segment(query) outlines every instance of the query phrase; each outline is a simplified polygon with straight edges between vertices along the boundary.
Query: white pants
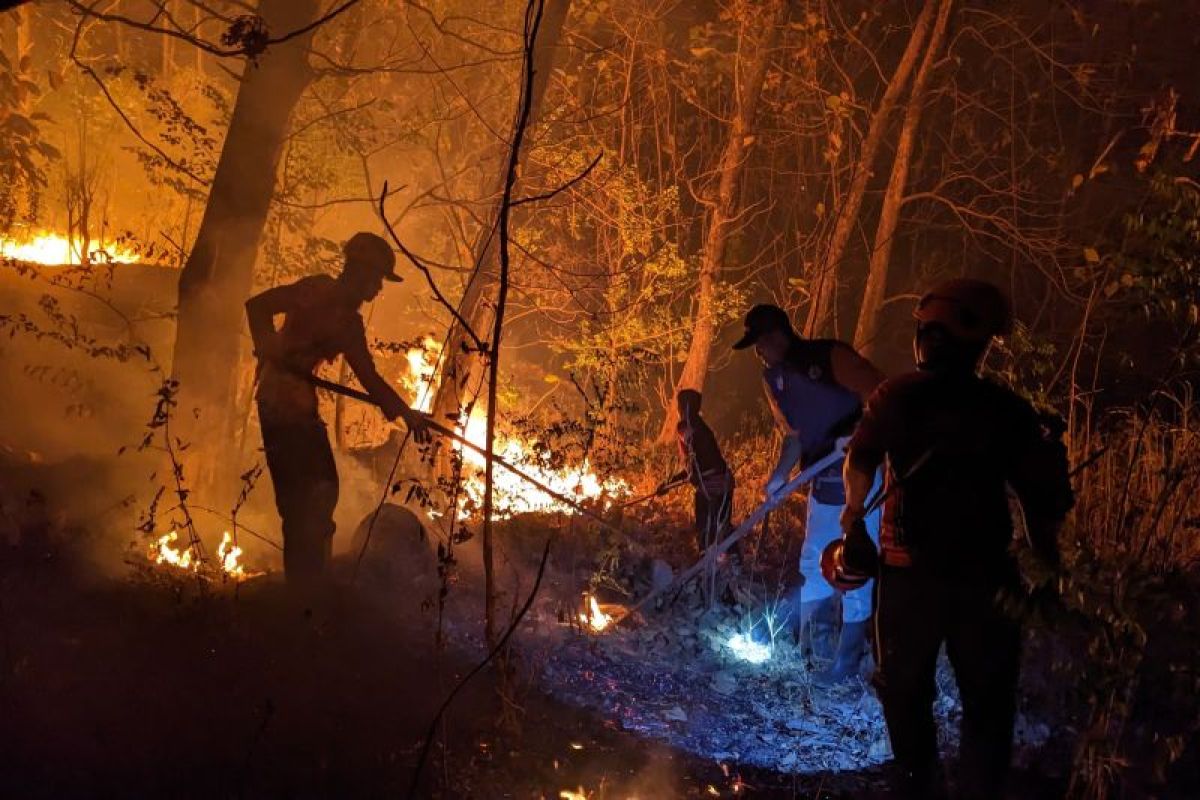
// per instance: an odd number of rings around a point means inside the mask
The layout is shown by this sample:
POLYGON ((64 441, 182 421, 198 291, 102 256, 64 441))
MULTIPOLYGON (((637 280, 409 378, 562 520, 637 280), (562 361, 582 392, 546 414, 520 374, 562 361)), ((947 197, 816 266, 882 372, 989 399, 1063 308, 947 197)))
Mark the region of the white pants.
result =
MULTIPOLYGON (((824 600, 832 596, 836 591, 825 579, 821 572, 820 563, 824 549, 832 542, 841 537, 840 516, 843 506, 819 503, 810 496, 808 500, 808 507, 805 538, 802 547, 799 565, 802 581, 800 599, 802 603, 824 600)), ((842 622, 861 622, 867 620, 871 613, 873 580, 858 589, 843 593, 842 600, 842 622)), ((868 533, 878 548, 881 510, 877 509, 868 515, 865 521, 868 533)))

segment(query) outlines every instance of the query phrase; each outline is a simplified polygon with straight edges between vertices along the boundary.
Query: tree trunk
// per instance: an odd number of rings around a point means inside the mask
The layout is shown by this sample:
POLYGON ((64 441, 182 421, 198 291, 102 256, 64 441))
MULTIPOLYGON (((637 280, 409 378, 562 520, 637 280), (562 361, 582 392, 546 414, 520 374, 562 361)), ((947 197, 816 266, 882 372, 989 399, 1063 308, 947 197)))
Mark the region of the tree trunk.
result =
MULTIPOLYGON (((256 64, 247 64, 199 229, 179 282, 179 313, 172 374, 179 383, 179 413, 174 431, 191 446, 190 479, 209 486, 215 476, 216 456, 229 439, 238 360, 243 322, 243 303, 249 293, 258 247, 275 186, 277 166, 292 111, 313 76, 306 59, 312 32, 268 48, 256 64)), ((317 0, 263 0, 258 9, 272 33, 296 29, 317 19, 317 0)))
MULTIPOLYGON (((484 301, 495 293, 498 271, 497 232, 500 204, 505 179, 503 173, 499 178, 495 193, 496 203, 488 218, 489 224, 480 232, 474 248, 476 271, 467 284, 459 304, 459 312, 478 336, 485 338, 493 316, 491 306, 484 301)), ((438 420, 457 420, 463 398, 471 378, 481 363, 475 342, 456 320, 449 329, 443 354, 444 361, 430 413, 438 420)), ((554 52, 569 12, 571 0, 546 0, 532 56, 536 68, 528 101, 530 125, 536 125, 540 115, 542 101, 554 62, 554 52)), ((496 159, 506 161, 510 147, 506 142, 497 150, 496 159)))
POLYGON ((855 348, 867 358, 874 357, 879 317, 886 291, 892 247, 908 177, 915 136, 920 122, 927 85, 942 46, 954 0, 938 0, 937 18, 925 53, 913 83, 897 145, 894 162, 885 193, 870 259, 865 289, 854 338, 855 348))
POLYGON ((830 242, 813 278, 813 294, 803 332, 809 336, 820 335, 826 331, 833 316, 839 267, 851 235, 855 226, 875 160, 883 140, 888 119, 908 81, 933 21, 935 0, 926 0, 914 26, 905 50, 881 99, 871 118, 845 199, 839 206, 830 242))
MULTIPOLYGON (((710 209, 699 271, 698 296, 692 336, 684 366, 676 383, 676 391, 687 389, 703 392, 717 325, 714 309, 719 280, 724 265, 728 240, 736 226, 739 213, 739 191, 741 180, 755 136, 754 131, 761 93, 773 49, 789 12, 788 0, 771 0, 764 6, 762 16, 746 20, 745 27, 761 25, 759 37, 742 35, 739 46, 744 56, 748 55, 747 67, 744 80, 735 72, 734 81, 735 106, 725 145, 718 166, 719 179, 716 197, 710 209)), ((672 401, 667 407, 667 412, 659 438, 664 441, 673 435, 677 411, 672 401)))

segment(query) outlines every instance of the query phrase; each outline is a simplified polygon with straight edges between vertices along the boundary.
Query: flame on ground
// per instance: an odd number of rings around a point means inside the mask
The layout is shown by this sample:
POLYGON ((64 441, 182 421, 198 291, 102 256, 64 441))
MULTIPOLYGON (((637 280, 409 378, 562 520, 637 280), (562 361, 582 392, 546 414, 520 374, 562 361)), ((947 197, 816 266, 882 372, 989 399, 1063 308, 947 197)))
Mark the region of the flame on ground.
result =
POLYGON ((78 265, 83 262, 82 254, 87 254, 90 263, 135 263, 141 260, 136 252, 113 242, 93 241, 83 242, 79 239, 52 232, 42 231, 21 242, 6 236, 0 236, 0 257, 51 266, 78 265))
MULTIPOLYGON (((586 460, 576 468, 553 469, 537 460, 530 442, 497 434, 494 451, 498 457, 517 467, 559 494, 580 501, 623 497, 629 494, 630 488, 626 482, 615 478, 602 479, 593 472, 586 460)), ((497 464, 494 470, 494 501, 498 517, 506 518, 516 514, 534 512, 551 512, 576 513, 571 507, 553 498, 497 464)), ((408 393, 412 407, 427 414, 432 409, 434 390, 433 382, 442 345, 431 337, 424 337, 421 348, 413 348, 405 352, 408 370, 398 381, 408 393)), ((483 475, 487 460, 479 452, 454 444, 462 453, 464 464, 464 490, 467 498, 476 508, 482 505, 485 483, 483 475)), ((466 440, 483 449, 486 439, 486 411, 477 403, 465 425, 459 425, 459 432, 466 440)))
POLYGON ((595 632, 600 632, 606 629, 613 620, 613 618, 610 614, 603 612, 594 595, 589 595, 589 604, 586 611, 580 613, 579 617, 581 622, 591 630, 595 632))
MULTIPOLYGON (((178 532, 173 530, 155 540, 148 554, 149 558, 157 565, 164 565, 199 574, 204 563, 202 559, 197 556, 193 545, 178 545, 178 532)), ((226 530, 217 551, 217 568, 225 577, 240 581, 262 574, 261 572, 247 572, 240 559, 244 550, 233 542, 232 535, 226 530)))

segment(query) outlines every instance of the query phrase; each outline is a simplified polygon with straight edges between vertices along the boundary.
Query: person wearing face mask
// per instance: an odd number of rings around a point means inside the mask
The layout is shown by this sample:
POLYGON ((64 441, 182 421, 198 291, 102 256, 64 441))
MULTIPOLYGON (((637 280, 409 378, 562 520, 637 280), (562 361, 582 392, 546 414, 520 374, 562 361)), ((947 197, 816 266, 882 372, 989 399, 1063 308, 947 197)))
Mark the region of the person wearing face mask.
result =
POLYGON ((1058 437, 1062 429, 1012 391, 977 375, 992 339, 1011 330, 1009 299, 993 284, 968 278, 943 282, 922 297, 914 313, 916 371, 887 380, 873 393, 848 447, 844 475, 847 495, 841 522, 848 535, 861 518, 877 470, 884 465, 887 489, 878 557, 875 629, 876 684, 894 752, 901 795, 914 798, 945 797, 933 710, 938 649, 945 644, 962 700, 960 795, 966 798, 1002 798, 1011 754, 1019 660, 1020 627, 997 601, 1020 587, 1007 487, 1019 498, 1031 548, 1053 572, 1060 566, 1056 534, 1073 501, 1065 448, 1058 437))
MULTIPOLYGON (((840 437, 848 436, 861 415, 863 403, 885 376, 847 343, 829 339, 805 339, 795 332, 785 311, 776 305, 753 306, 745 318, 745 335, 733 346, 736 351, 752 347, 763 366, 763 380, 768 402, 782 437, 778 461, 765 486, 766 502, 780 503, 777 493, 798 466, 802 468, 831 453, 840 437)), ((819 561, 826 546, 841 536, 839 521, 844 499, 840 460, 814 479, 808 495, 805 536, 800 557, 801 585, 788 599, 788 623, 802 640, 817 610, 833 598, 835 591, 823 577, 819 561)), ((871 613, 871 588, 869 584, 842 596, 842 628, 831 670, 818 676, 825 683, 836 683, 857 672, 866 649, 868 623, 871 613)), ((877 537, 877 518, 873 514, 867 527, 877 537)))
POLYGON ((384 281, 402 281, 394 271, 395 256, 387 242, 377 235, 360 231, 342 248, 346 260, 339 276, 315 275, 263 291, 249 299, 245 305, 255 355, 258 359, 256 395, 265 453, 282 522, 285 578, 289 585, 305 587, 319 586, 327 576, 335 527, 333 517, 339 493, 338 476, 324 421, 319 416, 315 386, 308 379, 320 363, 343 355, 362 386, 390 420, 402 418, 418 443, 428 441, 430 435, 424 415, 410 408, 377 370, 367 344, 365 326, 358 309, 381 293, 384 281))

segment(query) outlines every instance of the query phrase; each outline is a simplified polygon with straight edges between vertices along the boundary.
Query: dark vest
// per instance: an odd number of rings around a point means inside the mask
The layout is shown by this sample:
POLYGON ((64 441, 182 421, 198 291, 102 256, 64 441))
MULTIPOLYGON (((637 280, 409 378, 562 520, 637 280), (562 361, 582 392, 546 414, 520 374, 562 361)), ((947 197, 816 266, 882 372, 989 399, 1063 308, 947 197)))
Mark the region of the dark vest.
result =
POLYGON ((792 431, 798 433, 802 449, 802 466, 807 466, 825 455, 833 448, 837 438, 851 433, 862 412, 862 404, 857 394, 836 382, 833 375, 831 352, 838 342, 834 340, 799 340, 794 343, 782 365, 764 370, 763 376, 776 406, 792 431))

